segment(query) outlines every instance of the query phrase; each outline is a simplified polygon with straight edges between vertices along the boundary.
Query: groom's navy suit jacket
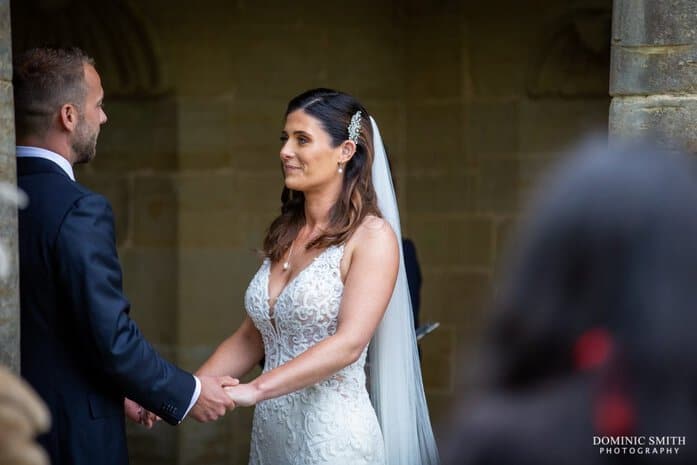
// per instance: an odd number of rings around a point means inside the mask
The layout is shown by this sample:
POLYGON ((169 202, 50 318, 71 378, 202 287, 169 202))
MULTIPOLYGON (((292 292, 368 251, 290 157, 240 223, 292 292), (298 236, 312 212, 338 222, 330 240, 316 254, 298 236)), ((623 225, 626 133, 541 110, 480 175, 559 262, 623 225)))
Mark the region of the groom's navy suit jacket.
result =
POLYGON ((112 210, 106 199, 71 180, 62 169, 51 161, 38 158, 19 157, 17 161, 19 186, 30 197, 28 207, 19 211, 20 292, 21 308, 21 372, 48 405, 52 416, 51 431, 38 439, 48 452, 53 465, 122 465, 128 463, 124 421, 123 397, 131 398, 173 425, 181 422, 196 387, 193 376, 162 359, 141 334, 137 326, 129 317, 129 304, 122 292, 122 276, 116 250, 112 210))

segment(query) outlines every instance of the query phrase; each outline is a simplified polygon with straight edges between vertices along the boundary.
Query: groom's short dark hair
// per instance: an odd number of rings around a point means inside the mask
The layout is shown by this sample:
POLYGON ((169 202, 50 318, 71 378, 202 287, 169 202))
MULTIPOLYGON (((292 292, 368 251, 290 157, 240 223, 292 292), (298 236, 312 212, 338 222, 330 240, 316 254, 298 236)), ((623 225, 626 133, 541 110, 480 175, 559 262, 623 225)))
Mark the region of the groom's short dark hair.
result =
POLYGON ((29 135, 41 135, 50 127, 53 117, 63 104, 70 103, 79 107, 83 104, 86 93, 84 70, 85 63, 94 66, 94 60, 78 47, 70 48, 33 48, 18 56, 13 65, 13 79, 15 110, 15 124, 18 137, 29 135))

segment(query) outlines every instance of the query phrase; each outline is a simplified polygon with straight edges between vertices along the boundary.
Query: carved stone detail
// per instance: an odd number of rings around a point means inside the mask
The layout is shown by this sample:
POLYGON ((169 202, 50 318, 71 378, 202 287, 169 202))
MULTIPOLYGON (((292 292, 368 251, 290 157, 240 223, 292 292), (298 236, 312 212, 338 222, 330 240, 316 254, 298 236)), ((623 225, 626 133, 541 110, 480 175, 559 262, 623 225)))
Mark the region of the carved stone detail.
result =
POLYGON ((556 18, 543 29, 551 31, 543 36, 538 47, 539 53, 532 61, 527 74, 527 90, 529 95, 533 97, 600 97, 608 95, 609 48, 611 29, 611 9, 599 8, 573 8, 560 18, 556 18))

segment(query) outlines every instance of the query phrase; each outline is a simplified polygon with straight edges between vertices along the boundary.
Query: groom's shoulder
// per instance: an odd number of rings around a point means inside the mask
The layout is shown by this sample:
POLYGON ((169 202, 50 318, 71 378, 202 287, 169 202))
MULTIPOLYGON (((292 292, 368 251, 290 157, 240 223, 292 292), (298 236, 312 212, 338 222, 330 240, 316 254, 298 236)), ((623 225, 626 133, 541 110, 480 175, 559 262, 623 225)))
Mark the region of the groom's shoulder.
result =
POLYGON ((85 208, 94 208, 100 210, 106 209, 111 211, 111 205, 108 199, 102 194, 95 192, 81 184, 74 182, 74 190, 73 194, 75 198, 74 207, 85 208))
POLYGON ((79 197, 92 196, 103 197, 102 195, 95 192, 83 185, 78 182, 72 182, 72 186, 74 194, 79 197))
POLYGON ((53 206, 54 211, 65 220, 71 216, 71 212, 82 214, 100 214, 106 211, 111 212, 111 205, 105 196, 95 192, 80 183, 69 180, 66 184, 62 182, 60 188, 55 191, 55 196, 50 202, 53 206))
POLYGON ((87 197, 100 196, 86 187, 72 180, 66 175, 54 171, 35 173, 31 176, 18 176, 18 187, 26 193, 29 201, 28 208, 20 211, 30 215, 49 216, 62 216, 82 199, 87 197))
POLYGON ((96 202, 99 203, 109 203, 104 196, 95 192, 83 185, 77 182, 70 181, 65 183, 61 183, 61 188, 56 193, 57 195, 62 197, 70 206, 74 207, 85 202, 92 203, 96 202))
POLYGON ((110 205, 106 198, 84 186, 71 180, 66 176, 50 174, 37 178, 28 186, 19 186, 25 190, 29 200, 27 207, 19 210, 19 220, 22 234, 27 235, 37 234, 46 236, 47 240, 52 241, 63 231, 66 224, 74 224, 73 220, 77 220, 79 224, 94 224, 97 218, 113 218, 110 205))

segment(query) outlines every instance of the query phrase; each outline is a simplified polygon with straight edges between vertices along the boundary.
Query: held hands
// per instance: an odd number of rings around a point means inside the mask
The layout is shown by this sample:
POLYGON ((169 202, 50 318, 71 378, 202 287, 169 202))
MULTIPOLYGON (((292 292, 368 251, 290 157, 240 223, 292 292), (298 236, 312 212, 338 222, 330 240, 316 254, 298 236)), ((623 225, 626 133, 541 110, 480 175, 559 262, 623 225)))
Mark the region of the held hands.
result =
MULTIPOLYGON (((235 408, 235 401, 228 395, 224 389, 229 389, 239 384, 239 380, 226 376, 219 377, 209 376, 198 376, 201 383, 201 390, 200 395, 196 403, 192 408, 190 412, 193 417, 200 422, 206 422, 216 420, 224 415, 227 411, 235 408)), ((126 417, 132 421, 142 425, 148 429, 151 429, 154 423, 161 420, 158 416, 144 408, 132 400, 124 398, 124 408, 126 417)))
POLYGON ((201 392, 196 404, 191 408, 190 415, 200 422, 207 422, 216 420, 225 415, 226 412, 235 408, 235 402, 228 395, 224 389, 238 385, 240 381, 229 376, 204 376, 198 375, 201 385, 201 392))
POLYGON ((225 387, 224 389, 227 394, 234 402, 236 406, 251 407, 261 400, 259 391, 253 384, 240 384, 230 387, 225 387))

